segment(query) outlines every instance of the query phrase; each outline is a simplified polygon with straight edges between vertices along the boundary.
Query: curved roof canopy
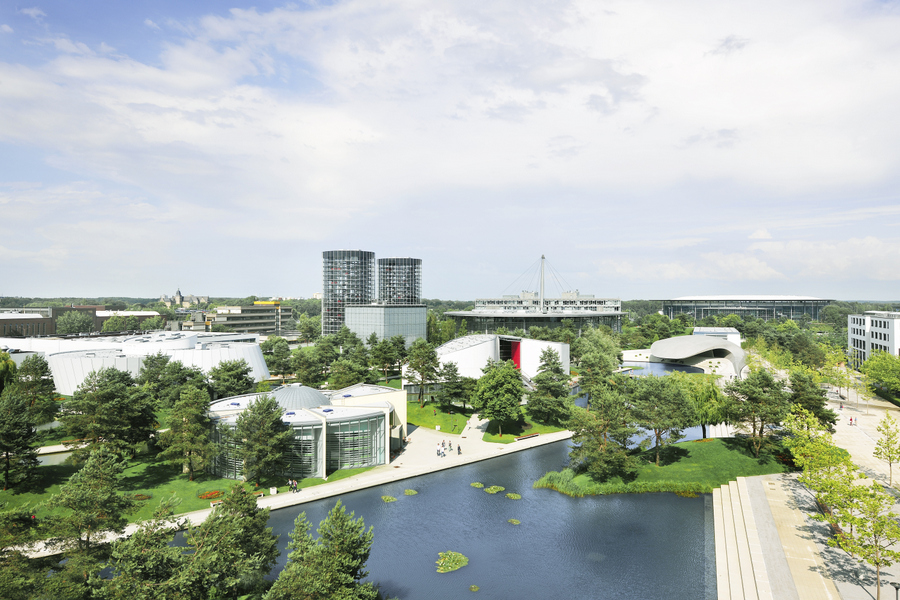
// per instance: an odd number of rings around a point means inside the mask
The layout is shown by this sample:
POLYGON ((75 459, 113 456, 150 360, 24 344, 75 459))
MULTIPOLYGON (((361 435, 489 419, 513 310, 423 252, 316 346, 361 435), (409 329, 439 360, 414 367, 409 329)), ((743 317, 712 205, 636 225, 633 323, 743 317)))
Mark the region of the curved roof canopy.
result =
POLYGON ((650 349, 651 355, 663 361, 683 360, 697 358, 705 355, 711 358, 725 358, 733 364, 736 373, 739 377, 746 364, 745 352, 738 345, 716 337, 698 335, 700 336, 682 336, 664 339, 653 343, 650 349))

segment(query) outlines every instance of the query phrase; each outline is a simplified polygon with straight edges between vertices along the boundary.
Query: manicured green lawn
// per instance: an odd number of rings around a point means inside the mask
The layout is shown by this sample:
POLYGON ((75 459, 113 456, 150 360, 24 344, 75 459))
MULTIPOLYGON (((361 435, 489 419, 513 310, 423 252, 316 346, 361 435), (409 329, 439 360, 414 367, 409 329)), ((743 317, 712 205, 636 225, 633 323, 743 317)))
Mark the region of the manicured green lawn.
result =
POLYGON ((402 378, 399 376, 390 375, 387 381, 382 377, 379 380, 378 384, 383 386, 390 387, 396 389, 401 389, 402 378))
POLYGON ((410 424, 435 430, 439 425, 442 432, 455 433, 460 433, 465 426, 466 422, 473 412, 471 408, 454 405, 445 412, 437 402, 426 401, 424 407, 420 407, 418 401, 412 401, 407 403, 407 420, 410 424))
POLYGON ((543 434, 564 431, 563 427, 554 426, 535 423, 525 409, 525 417, 524 421, 502 424, 502 438, 499 434, 501 429, 497 422, 491 420, 483 437, 484 441, 489 442, 506 444, 514 442, 516 437, 538 433, 543 434))
MULTIPOLYGON (((655 456, 652 449, 640 454, 641 464, 637 473, 636 482, 677 482, 694 483, 716 487, 726 484, 740 476, 753 476, 766 474, 787 472, 791 469, 779 461, 776 455, 783 452, 780 447, 774 446, 766 453, 762 453, 759 459, 755 458, 747 448, 746 440, 733 438, 724 438, 702 441, 683 442, 667 447, 658 467, 654 463, 655 456)), ((593 480, 585 474, 576 476, 571 483, 583 488, 594 484, 593 480)), ((608 483, 622 483, 619 478, 608 483)))
MULTIPOLYGON (((238 481, 198 474, 193 481, 189 481, 187 475, 182 474, 180 467, 167 465, 157 462, 154 455, 141 455, 130 461, 123 478, 120 489, 123 493, 152 495, 152 499, 148 501, 135 513, 130 516, 130 521, 139 521, 149 518, 161 499, 173 493, 182 500, 177 509, 177 514, 210 507, 210 500, 200 499, 197 495, 214 490, 229 491, 238 481)), ((28 504, 34 506, 49 499, 51 495, 58 493, 60 488, 79 467, 65 465, 39 466, 34 481, 0 493, 0 503, 6 502, 12 508, 28 504)), ((288 491, 287 478, 279 476, 263 483, 258 489, 251 484, 242 484, 251 490, 264 490, 268 496, 270 486, 277 486, 280 494, 288 491)), ((371 469, 367 468, 341 470, 329 475, 329 482, 351 477, 371 469)), ((324 479, 308 478, 298 482, 302 489, 326 483, 324 479)), ((35 513, 39 518, 53 513, 49 510, 41 507, 35 513)))

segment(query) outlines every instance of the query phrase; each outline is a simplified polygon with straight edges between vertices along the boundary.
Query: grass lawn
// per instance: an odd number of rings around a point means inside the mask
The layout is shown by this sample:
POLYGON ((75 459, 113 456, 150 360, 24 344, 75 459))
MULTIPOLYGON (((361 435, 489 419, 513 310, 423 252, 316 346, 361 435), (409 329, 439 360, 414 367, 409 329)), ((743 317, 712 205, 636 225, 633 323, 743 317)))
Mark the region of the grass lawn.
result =
POLYGON ((390 387, 396 389, 401 389, 402 380, 400 376, 390 375, 386 382, 383 377, 379 379, 378 384, 383 386, 390 387))
POLYGON ((525 417, 524 421, 502 423, 502 437, 499 435, 500 427, 496 421, 491 421, 483 437, 484 441, 489 442, 506 444, 514 442, 516 437, 538 433, 543 434, 564 431, 563 427, 540 424, 533 421, 527 411, 524 411, 525 417))
MULTIPOLYGON (((122 493, 152 495, 152 499, 143 503, 142 507, 128 518, 133 522, 149 518, 161 499, 174 493, 182 500, 176 511, 182 513, 210 507, 210 501, 198 498, 200 494, 215 490, 228 492, 238 481, 213 477, 200 473, 192 483, 179 467, 158 463, 155 456, 146 454, 129 461, 120 488, 122 493)), ((8 502, 8 509, 28 504, 34 506, 49 499, 51 495, 58 493, 61 487, 80 467, 65 464, 39 466, 34 481, 0 493, 0 503, 8 502)), ((288 491, 287 477, 277 476, 255 489, 252 484, 242 484, 251 490, 264 490, 267 496, 270 485, 277 486, 280 494, 288 491)), ((354 469, 344 469, 328 475, 329 482, 352 477, 373 467, 354 469)), ((307 478, 298 482, 302 489, 326 483, 322 478, 307 478)), ((51 515, 52 511, 42 507, 34 513, 39 517, 51 515)))
POLYGON ((437 402, 426 401, 424 407, 420 407, 418 401, 412 401, 407 403, 407 420, 409 424, 430 429, 435 429, 440 425, 440 431, 451 433, 461 433, 473 411, 470 407, 450 406, 446 413, 437 402))
MULTIPOLYGON (((634 483, 672 482, 717 487, 734 480, 740 476, 754 476, 766 474, 788 472, 790 468, 778 460, 777 455, 785 452, 778 446, 771 446, 768 452, 763 451, 758 459, 754 457, 748 448, 745 440, 734 438, 716 438, 675 444, 666 448, 661 458, 659 467, 654 463, 655 455, 652 449, 640 454, 641 463, 634 483)), ((571 483, 574 487, 586 490, 597 485, 586 473, 575 476, 571 483)), ((615 478, 606 483, 615 485, 623 483, 621 479, 615 478)))

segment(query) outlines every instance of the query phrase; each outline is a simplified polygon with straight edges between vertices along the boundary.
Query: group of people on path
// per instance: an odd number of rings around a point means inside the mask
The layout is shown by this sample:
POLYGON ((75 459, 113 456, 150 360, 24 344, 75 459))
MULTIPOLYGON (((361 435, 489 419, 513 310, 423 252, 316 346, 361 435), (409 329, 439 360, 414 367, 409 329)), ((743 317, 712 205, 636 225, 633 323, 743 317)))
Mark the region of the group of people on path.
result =
POLYGON ((292 493, 298 493, 300 490, 297 480, 289 479, 288 484, 290 489, 292 493))
MULTIPOLYGON (((448 442, 446 440, 442 440, 437 446, 436 450, 438 457, 445 457, 448 452, 452 454, 453 448, 452 441, 448 442)), ((457 444, 457 455, 461 455, 461 448, 459 444, 457 444)))
MULTIPOLYGON (((850 417, 849 420, 849 424, 850 426, 854 426, 855 422, 853 417, 850 417)), ((843 403, 841 403, 840 406, 840 410, 843 411, 844 407, 843 403)), ((858 425, 858 419, 856 424, 858 425)))

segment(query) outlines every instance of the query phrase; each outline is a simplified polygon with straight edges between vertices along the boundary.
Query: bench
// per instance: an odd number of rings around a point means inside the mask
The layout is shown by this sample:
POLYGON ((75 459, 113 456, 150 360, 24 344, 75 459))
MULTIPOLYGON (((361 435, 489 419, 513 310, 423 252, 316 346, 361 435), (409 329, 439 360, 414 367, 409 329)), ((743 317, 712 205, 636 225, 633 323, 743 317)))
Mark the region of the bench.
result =
POLYGON ((517 441, 519 441, 539 436, 541 434, 537 433, 534 433, 526 435, 522 436, 519 436, 514 439, 517 441))

